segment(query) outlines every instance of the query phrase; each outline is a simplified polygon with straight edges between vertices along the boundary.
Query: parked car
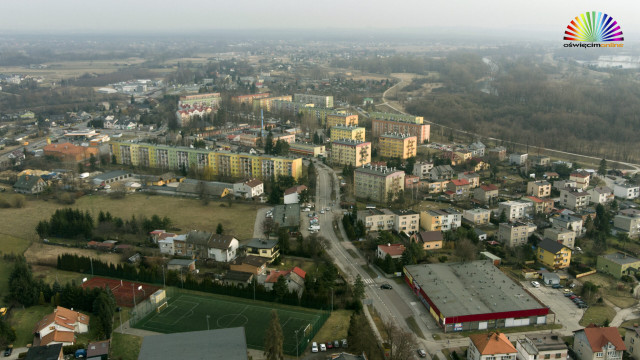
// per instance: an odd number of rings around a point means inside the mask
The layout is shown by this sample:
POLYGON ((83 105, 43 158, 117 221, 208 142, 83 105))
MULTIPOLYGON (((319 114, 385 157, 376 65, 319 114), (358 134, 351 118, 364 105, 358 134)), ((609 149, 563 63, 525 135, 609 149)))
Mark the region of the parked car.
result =
POLYGON ((10 345, 5 349, 4 354, 5 357, 9 357, 12 353, 13 349, 13 347, 14 346, 10 345))
POLYGON ((319 351, 317 342, 313 342, 312 345, 311 349, 312 353, 317 353, 319 351))
POLYGON ((553 284, 552 287, 554 289, 559 289, 563 287, 559 284, 553 284))
POLYGON ((331 341, 327 341, 326 345, 327 349, 333 349, 333 343, 331 341))
POLYGON ((575 295, 571 295, 569 298, 572 300, 578 297, 575 295))
POLYGON ((423 349, 418 349, 417 352, 419 356, 423 358, 427 355, 425 350, 423 349))
POLYGON ((536 288, 539 288, 540 287, 540 283, 536 281, 531 281, 531 285, 536 288))
POLYGON ((567 297, 574 296, 574 293, 572 292, 567 292, 569 293, 565 293, 564 296, 567 297))
POLYGON ((569 289, 563 289, 563 292, 566 293, 570 293, 573 292, 569 289))
POLYGON ((390 284, 386 283, 385 283, 381 285, 381 289, 392 289, 392 286, 390 284))
POLYGON ((320 346, 320 351, 324 352, 327 351, 327 348, 325 344, 323 343, 321 343, 320 346))
POLYGON ((343 348, 347 348, 347 339, 342 339, 342 346, 343 348))
POLYGON ((578 304, 578 308, 583 309, 589 308, 588 307, 588 305, 584 303, 580 303, 582 304, 578 304))
POLYGON ((340 346, 340 344, 338 340, 335 340, 333 344, 334 349, 335 348, 339 348, 340 346))

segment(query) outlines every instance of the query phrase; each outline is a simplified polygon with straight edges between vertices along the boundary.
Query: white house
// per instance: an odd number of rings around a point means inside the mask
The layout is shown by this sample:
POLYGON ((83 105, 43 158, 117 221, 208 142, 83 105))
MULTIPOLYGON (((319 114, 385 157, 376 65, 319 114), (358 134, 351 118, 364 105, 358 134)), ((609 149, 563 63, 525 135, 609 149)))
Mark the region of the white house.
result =
POLYGON ((590 202, 596 204, 604 204, 614 199, 613 191, 609 187, 603 186, 605 187, 596 187, 587 191, 590 196, 590 202))
POLYGON ((574 216, 565 214, 562 214, 558 216, 551 217, 550 220, 552 224, 552 227, 559 229, 566 229, 574 231, 578 237, 583 234, 583 221, 581 217, 574 216))
POLYGON ((514 164, 519 166, 524 165, 526 164, 528 156, 528 154, 524 153, 525 154, 517 153, 513 153, 509 155, 509 163, 510 165, 514 165, 514 164))
POLYGON ((525 218, 530 211, 532 204, 527 202, 515 201, 508 201, 504 202, 500 202, 498 209, 498 217, 504 209, 508 221, 513 221, 525 218))
POLYGON ((503 333, 486 333, 482 334, 474 334, 469 336, 469 346, 467 350, 467 360, 516 360, 517 354, 517 350, 503 333))
POLYGON ((209 242, 209 258, 221 262, 230 262, 234 260, 237 256, 237 251, 239 247, 239 241, 234 237, 230 235, 226 235, 214 234, 211 238, 209 242))
POLYGON ((246 181, 235 183, 233 186, 233 191, 235 196, 240 196, 248 199, 256 197, 261 195, 264 193, 264 189, 263 182, 257 179, 252 179, 246 181))
POLYGON ((574 332, 574 342, 573 349, 580 360, 621 360, 626 347, 616 327, 596 327, 592 325, 591 326, 574 332))
POLYGON ((518 360, 531 360, 548 359, 567 360, 568 349, 561 336, 552 333, 548 334, 544 333, 545 334, 528 334, 516 341, 517 357, 518 360))
POLYGON ((639 197, 640 193, 640 186, 636 185, 626 184, 614 184, 613 188, 613 192, 616 197, 624 199, 634 199, 639 197))
POLYGON ((425 162, 418 162, 414 164, 414 166, 412 174, 416 176, 418 176, 422 179, 429 178, 429 173, 434 166, 434 164, 433 163, 425 162))
POLYGON ((284 203, 285 205, 299 203, 299 194, 303 191, 308 189, 305 185, 298 185, 293 187, 292 187, 284 191, 284 203))

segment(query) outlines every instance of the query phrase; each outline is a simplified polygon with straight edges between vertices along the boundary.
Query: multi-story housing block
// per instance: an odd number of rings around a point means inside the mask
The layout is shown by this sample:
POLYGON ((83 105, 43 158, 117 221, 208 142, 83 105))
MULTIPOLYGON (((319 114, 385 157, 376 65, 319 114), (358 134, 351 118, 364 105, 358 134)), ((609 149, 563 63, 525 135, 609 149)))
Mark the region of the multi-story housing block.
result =
POLYGON ((354 172, 355 192, 356 198, 365 199, 377 202, 385 202, 390 195, 394 199, 397 197, 400 191, 404 191, 404 179, 405 175, 404 171, 398 170, 394 168, 389 168, 385 166, 376 166, 366 165, 362 167, 357 167, 354 172))
POLYGON ((420 213, 420 226, 427 231, 439 231, 437 230, 445 231, 455 229, 461 226, 462 217, 462 213, 452 208, 446 209, 424 211, 420 213))
POLYGON ((530 223, 515 222, 513 223, 500 223, 498 231, 498 241, 504 243, 506 246, 511 247, 522 245, 527 243, 529 236, 535 231, 537 227, 530 223))
POLYGON ((573 230, 555 228, 551 227, 552 228, 546 228, 543 235, 545 239, 546 238, 562 244, 563 245, 570 248, 574 248, 575 242, 576 234, 573 230))
POLYGON ((581 210, 587 207, 589 204, 591 197, 589 193, 573 188, 560 189, 560 205, 566 208, 574 210, 581 210))
POLYGON ((528 183, 527 188, 527 195, 535 196, 541 198, 545 197, 549 197, 551 193, 551 183, 544 180, 538 181, 532 181, 528 183))
POLYGON ((481 225, 485 225, 489 223, 490 219, 491 211, 487 209, 475 208, 477 209, 465 210, 463 212, 463 218, 467 220, 473 224, 478 226, 481 225))
POLYGON ((221 150, 214 150, 200 149, 143 143, 127 142, 113 142, 109 143, 111 156, 114 156, 117 164, 130 165, 171 170, 183 170, 196 169, 197 171, 208 172, 212 175, 219 175, 240 178, 254 178, 267 179, 273 176, 277 177, 285 175, 299 178, 302 174, 302 158, 290 158, 267 155, 240 153, 221 150))
POLYGON ((416 156, 417 150, 417 137, 408 134, 392 133, 387 133, 379 136, 379 148, 381 157, 398 158, 405 159, 416 156))
MULTIPOLYGON (((358 126, 358 114, 338 113, 334 112, 326 116, 326 125, 329 129, 339 125, 344 126, 358 126)), ((333 133, 332 136, 333 138, 333 133)))
POLYGON ((351 165, 355 167, 359 167, 371 163, 371 153, 372 151, 370 142, 365 142, 357 140, 343 139, 332 141, 331 157, 330 157, 332 164, 351 165))
POLYGON ((528 214, 531 207, 531 203, 518 201, 508 201, 504 202, 499 203, 498 213, 499 217, 504 210, 508 221, 513 221, 525 218, 528 214))
POLYGON ((330 138, 333 139, 349 139, 354 140, 365 141, 365 128, 363 127, 354 126, 338 124, 329 128, 331 129, 330 138))
POLYGON ((528 334, 516 341, 516 348, 518 352, 517 357, 518 360, 541 360, 545 359, 564 360, 568 360, 568 349, 561 336, 553 333, 549 334, 545 333, 543 334, 528 334))
POLYGON ((414 116, 398 114, 382 113, 372 112, 370 115, 372 122, 372 130, 373 138, 377 138, 386 133, 407 133, 417 138, 417 142, 421 144, 430 139, 430 124, 424 124, 423 118, 414 116))
POLYGON ((306 94, 294 94, 293 99, 294 102, 306 104, 312 104, 316 106, 327 108, 334 108, 334 100, 333 96, 318 95, 306 94))

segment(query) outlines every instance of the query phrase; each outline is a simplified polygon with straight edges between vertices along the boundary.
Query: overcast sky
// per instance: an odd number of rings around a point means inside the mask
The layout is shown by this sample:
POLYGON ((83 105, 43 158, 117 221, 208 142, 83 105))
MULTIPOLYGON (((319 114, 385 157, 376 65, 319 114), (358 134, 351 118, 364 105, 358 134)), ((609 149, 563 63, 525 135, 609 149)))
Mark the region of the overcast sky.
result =
POLYGON ((191 32, 209 29, 418 29, 430 28, 463 34, 469 29, 487 29, 494 33, 557 33, 561 36, 570 20, 587 11, 600 11, 608 13, 620 24, 627 40, 629 34, 640 34, 640 0, 597 1, 591 0, 358 0, 116 0, 0 0, 0 32, 22 33, 89 32, 106 33, 135 31, 140 32, 191 32))

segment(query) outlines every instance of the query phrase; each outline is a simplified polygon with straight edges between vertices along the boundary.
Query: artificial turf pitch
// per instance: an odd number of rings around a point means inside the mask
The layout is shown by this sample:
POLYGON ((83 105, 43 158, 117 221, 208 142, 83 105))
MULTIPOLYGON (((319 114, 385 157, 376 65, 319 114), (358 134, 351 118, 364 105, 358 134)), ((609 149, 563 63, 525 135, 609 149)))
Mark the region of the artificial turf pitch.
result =
POLYGON ((178 294, 168 300, 168 307, 158 313, 154 311, 149 314, 136 323, 133 327, 156 332, 165 333, 183 332, 244 326, 248 348, 264 349, 264 337, 270 322, 272 309, 277 311, 284 337, 283 349, 285 353, 295 354, 296 330, 298 330, 298 342, 303 350, 308 341, 319 329, 323 324, 327 317, 322 311, 263 302, 236 298, 220 298, 190 294, 178 294))

